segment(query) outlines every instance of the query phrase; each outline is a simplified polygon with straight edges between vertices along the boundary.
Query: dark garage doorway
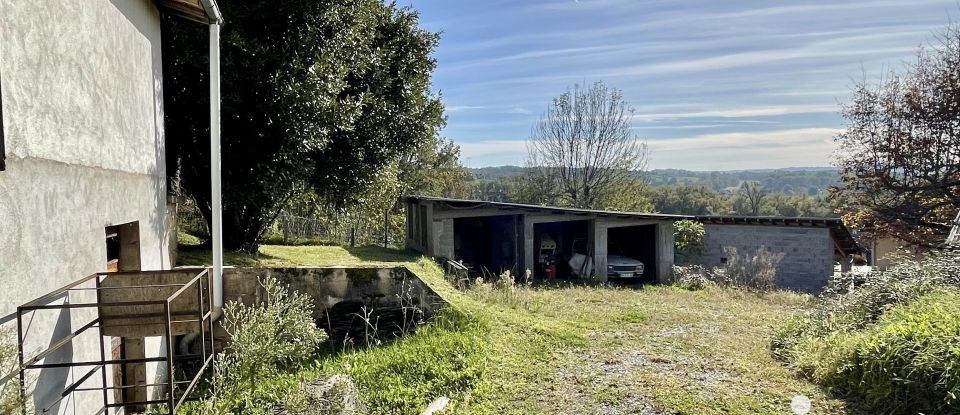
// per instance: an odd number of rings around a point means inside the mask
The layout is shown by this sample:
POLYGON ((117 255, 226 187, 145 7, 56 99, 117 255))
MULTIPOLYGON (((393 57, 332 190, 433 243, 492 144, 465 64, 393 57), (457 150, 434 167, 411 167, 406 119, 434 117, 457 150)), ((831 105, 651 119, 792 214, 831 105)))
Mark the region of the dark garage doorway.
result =
POLYGON ((612 227, 608 229, 608 255, 619 255, 638 260, 644 264, 644 273, 639 282, 646 283, 655 283, 657 274, 656 225, 640 225, 636 226, 612 227))
POLYGON ((534 224, 534 277, 540 279, 547 278, 547 273, 542 260, 553 261, 556 267, 556 278, 563 279, 571 279, 576 277, 568 263, 576 248, 580 254, 590 256, 588 249, 590 240, 588 236, 589 220, 568 221, 534 224), (555 243, 556 249, 553 258, 543 258, 549 254, 541 255, 541 248, 547 237, 555 243))
POLYGON ((518 242, 518 235, 522 230, 522 224, 519 216, 513 215, 464 218, 454 218, 454 258, 468 266, 472 271, 482 276, 499 275, 504 271, 509 270, 516 275, 519 268, 522 256, 518 242))

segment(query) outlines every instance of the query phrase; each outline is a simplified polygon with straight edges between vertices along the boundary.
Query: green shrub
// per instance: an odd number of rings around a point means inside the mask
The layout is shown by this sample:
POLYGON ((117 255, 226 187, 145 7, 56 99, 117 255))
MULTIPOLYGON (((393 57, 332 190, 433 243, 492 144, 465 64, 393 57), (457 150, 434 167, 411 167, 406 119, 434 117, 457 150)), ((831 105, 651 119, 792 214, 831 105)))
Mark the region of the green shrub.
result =
POLYGON ((888 271, 859 275, 843 275, 834 278, 813 310, 793 318, 775 332, 770 346, 774 356, 786 362, 801 374, 830 388, 838 394, 860 400, 873 412, 893 414, 906 413, 957 413, 960 409, 960 330, 960 259, 956 253, 937 253, 922 260, 906 262, 888 271))
POLYGON ((879 322, 864 333, 836 336, 826 343, 834 346, 833 353, 821 362, 815 373, 821 382, 846 395, 855 395, 862 398, 868 407, 878 412, 895 413, 954 414, 960 412, 960 317, 960 291, 926 295, 909 304, 891 309, 879 322))
MULTIPOLYGON (((921 260, 908 260, 886 271, 873 272, 868 274, 845 274, 833 277, 821 294, 817 307, 805 315, 797 317, 789 325, 796 326, 794 332, 812 336, 824 336, 832 332, 858 330, 862 329, 876 322, 884 312, 897 305, 907 303, 923 295, 951 287, 960 289, 960 254, 947 252, 933 254, 921 260)), ((774 348, 781 342, 790 342, 781 338, 790 333, 780 333, 774 341, 774 348)))
POLYGON ((243 413, 248 414, 265 413, 278 404, 288 402, 299 389, 299 379, 294 375, 314 359, 320 343, 326 339, 326 334, 314 324, 312 314, 314 305, 308 296, 300 293, 291 293, 274 279, 268 278, 262 283, 267 297, 262 304, 247 305, 233 300, 225 306, 222 324, 231 342, 217 357, 217 370, 213 380, 216 395, 209 401, 195 408, 195 412, 213 414, 243 413))
POLYGON ((0 329, 0 414, 18 414, 26 409, 28 413, 33 413, 28 404, 21 396, 21 386, 19 378, 16 374, 18 350, 15 341, 16 335, 13 331, 13 329, 0 329))
POLYGON ((685 257, 698 255, 702 254, 704 239, 706 232, 703 224, 694 220, 681 220, 674 223, 675 231, 675 245, 676 253, 685 257))

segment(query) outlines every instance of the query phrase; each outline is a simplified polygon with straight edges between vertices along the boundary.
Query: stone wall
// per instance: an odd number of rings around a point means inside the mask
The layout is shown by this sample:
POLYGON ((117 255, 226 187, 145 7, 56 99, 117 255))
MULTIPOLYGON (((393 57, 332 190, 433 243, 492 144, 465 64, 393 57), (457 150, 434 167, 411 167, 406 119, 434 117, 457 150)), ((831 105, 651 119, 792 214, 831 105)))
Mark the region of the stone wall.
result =
POLYGON ((807 228, 791 227, 719 224, 705 224, 706 236, 703 256, 690 261, 710 267, 720 266, 724 257, 723 247, 733 246, 741 253, 747 252, 753 255, 762 245, 773 252, 786 254, 778 267, 777 283, 779 287, 808 292, 819 292, 833 273, 834 261, 834 246, 828 228, 807 228))

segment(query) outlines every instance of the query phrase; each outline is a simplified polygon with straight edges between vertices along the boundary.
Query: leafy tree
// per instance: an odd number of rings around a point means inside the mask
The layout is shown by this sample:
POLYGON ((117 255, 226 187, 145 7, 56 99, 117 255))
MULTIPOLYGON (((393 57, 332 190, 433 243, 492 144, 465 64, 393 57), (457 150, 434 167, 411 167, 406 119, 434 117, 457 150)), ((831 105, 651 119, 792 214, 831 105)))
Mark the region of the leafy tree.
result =
POLYGON ((941 32, 936 43, 918 50, 916 60, 900 72, 892 71, 875 84, 864 81, 855 86, 853 101, 842 109, 848 124, 847 129, 836 137, 839 147, 836 162, 841 171, 841 182, 832 195, 842 202, 845 218, 862 226, 920 245, 935 245, 943 242, 960 205, 960 24, 954 23, 941 32))
MULTIPOLYGON (((442 104, 430 91, 430 77, 436 63, 430 56, 438 41, 438 35, 419 29, 415 11, 374 0, 291 1, 287 2, 222 0, 219 5, 230 21, 223 27, 221 48, 223 216, 224 244, 227 249, 254 248, 266 229, 302 184, 309 186, 320 199, 337 207, 358 203, 387 167, 435 136, 443 123, 442 104)), ((210 219, 206 31, 200 26, 166 18, 164 28, 166 128, 168 140, 168 172, 178 174, 184 191, 195 199, 205 219, 210 219)))
POLYGON ((637 138, 630 126, 630 116, 631 112, 623 98, 621 91, 615 88, 609 88, 600 81, 588 86, 575 85, 553 100, 536 125, 528 142, 529 177, 536 189, 542 189, 553 204, 583 208, 602 208, 603 197, 634 180, 634 172, 646 168, 648 150, 646 144, 637 138))
POLYGON ((425 141, 421 146, 380 171, 373 184, 362 193, 354 196, 354 201, 342 207, 329 203, 309 189, 292 199, 290 205, 284 210, 293 214, 321 222, 330 241, 361 245, 382 244, 386 238, 388 244, 402 245, 405 228, 405 215, 398 209, 397 200, 405 194, 463 198, 469 196, 465 181, 466 171, 459 163, 459 147, 449 141, 436 138, 425 141))
POLYGON ((418 148, 404 156, 399 163, 399 179, 401 186, 400 193, 455 198, 469 198, 470 190, 467 185, 468 174, 465 168, 459 163, 460 147, 453 142, 434 136, 427 140, 418 148))
POLYGON ((653 205, 648 197, 649 187, 643 179, 637 178, 633 178, 614 185, 606 192, 600 195, 598 203, 599 208, 605 210, 631 212, 653 212, 653 205))
POLYGON ((731 213, 728 198, 713 190, 702 186, 674 186, 670 187, 658 187, 651 190, 650 197, 655 211, 662 213, 696 215, 718 215, 731 213))
POLYGON ((704 240, 706 233, 704 225, 698 221, 690 220, 680 220, 675 223, 675 243, 676 253, 685 256, 693 256, 701 254, 703 250, 704 240))

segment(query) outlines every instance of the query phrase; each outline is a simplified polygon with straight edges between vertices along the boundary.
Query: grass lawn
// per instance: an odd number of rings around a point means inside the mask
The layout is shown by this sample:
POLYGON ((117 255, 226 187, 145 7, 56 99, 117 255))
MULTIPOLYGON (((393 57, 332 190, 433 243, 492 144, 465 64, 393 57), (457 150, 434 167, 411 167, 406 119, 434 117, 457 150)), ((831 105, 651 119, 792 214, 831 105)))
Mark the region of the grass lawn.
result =
MULTIPOLYGON (((224 261, 231 266, 323 266, 379 263, 406 265, 451 303, 450 310, 412 336, 380 347, 347 351, 321 357, 309 373, 348 373, 358 382, 362 396, 374 413, 417 413, 438 396, 449 396, 454 404, 448 413, 497 414, 791 414, 791 398, 802 394, 812 399, 812 414, 846 414, 843 402, 831 399, 815 386, 799 378, 771 358, 767 348, 772 328, 810 303, 811 297, 783 292, 757 294, 731 289, 689 291, 670 286, 628 287, 558 285, 494 289, 488 285, 461 292, 450 286, 437 265, 412 253, 376 248, 347 248, 332 246, 266 246, 256 255, 229 253, 224 261)), ((193 249, 180 251, 179 262, 185 265, 209 264, 209 253, 193 249)))

